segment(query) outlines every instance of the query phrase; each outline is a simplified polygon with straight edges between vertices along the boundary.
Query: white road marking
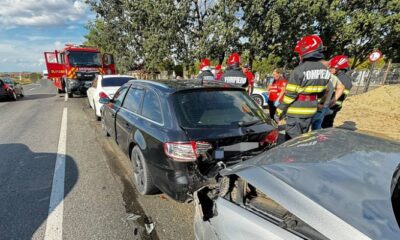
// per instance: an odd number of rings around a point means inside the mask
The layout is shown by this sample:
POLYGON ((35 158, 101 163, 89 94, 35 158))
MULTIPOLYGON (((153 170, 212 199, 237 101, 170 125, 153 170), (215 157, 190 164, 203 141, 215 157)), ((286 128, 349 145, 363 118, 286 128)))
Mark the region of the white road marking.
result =
POLYGON ((57 156, 56 160, 51 192, 48 216, 46 226, 46 230, 44 240, 62 240, 62 234, 63 212, 64 189, 65 169, 66 152, 67 130, 67 108, 64 108, 62 118, 60 134, 59 139, 57 156))
POLYGON ((65 93, 65 102, 69 101, 68 100, 68 95, 69 94, 65 93))
POLYGON ((37 88, 34 88, 36 87, 29 89, 29 91, 31 91, 37 88))

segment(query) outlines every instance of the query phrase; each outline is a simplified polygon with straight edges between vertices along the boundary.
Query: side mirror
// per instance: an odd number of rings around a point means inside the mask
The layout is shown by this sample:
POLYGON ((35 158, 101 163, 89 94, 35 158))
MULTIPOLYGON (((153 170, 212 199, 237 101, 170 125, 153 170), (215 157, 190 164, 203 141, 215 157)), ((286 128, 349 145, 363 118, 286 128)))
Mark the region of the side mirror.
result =
POLYGON ((101 98, 99 99, 99 103, 104 104, 109 104, 111 101, 108 97, 106 98, 101 98))
POLYGON ((114 62, 113 55, 109 54, 104 54, 102 58, 103 58, 103 64, 106 66, 110 66, 108 65, 114 64, 114 62))

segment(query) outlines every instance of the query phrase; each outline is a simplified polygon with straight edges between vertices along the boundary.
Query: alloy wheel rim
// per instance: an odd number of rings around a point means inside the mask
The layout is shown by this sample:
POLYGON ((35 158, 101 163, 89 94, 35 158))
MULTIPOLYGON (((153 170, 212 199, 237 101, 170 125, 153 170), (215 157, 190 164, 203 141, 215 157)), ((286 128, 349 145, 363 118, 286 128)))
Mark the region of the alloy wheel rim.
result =
POLYGON ((134 174, 135 182, 140 191, 142 192, 144 188, 144 171, 143 169, 140 155, 137 153, 135 153, 134 160, 134 174))

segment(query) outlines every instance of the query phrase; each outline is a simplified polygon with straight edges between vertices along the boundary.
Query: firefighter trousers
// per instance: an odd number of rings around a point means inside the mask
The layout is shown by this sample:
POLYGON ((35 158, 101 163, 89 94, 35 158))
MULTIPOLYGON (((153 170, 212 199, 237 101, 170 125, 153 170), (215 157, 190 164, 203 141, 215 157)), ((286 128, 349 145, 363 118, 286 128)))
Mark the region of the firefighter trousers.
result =
POLYGON ((312 119, 312 117, 308 118, 302 118, 292 117, 288 116, 286 120, 286 129, 285 127, 286 137, 285 135, 286 140, 288 140, 296 137, 304 133, 306 133, 309 131, 312 119))
POLYGON ((334 121, 337 114, 341 109, 342 108, 336 107, 332 108, 331 107, 332 113, 333 114, 326 115, 324 118, 321 126, 323 127, 321 128, 329 128, 333 127, 334 121))

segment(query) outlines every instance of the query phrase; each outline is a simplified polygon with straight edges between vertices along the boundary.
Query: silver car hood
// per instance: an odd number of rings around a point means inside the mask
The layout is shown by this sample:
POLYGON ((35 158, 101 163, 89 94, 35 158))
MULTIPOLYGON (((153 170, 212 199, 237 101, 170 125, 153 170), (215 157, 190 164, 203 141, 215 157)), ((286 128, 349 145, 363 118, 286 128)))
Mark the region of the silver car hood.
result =
POLYGON ((330 239, 399 239, 400 229, 394 214, 391 201, 391 188, 394 174, 400 163, 400 144, 393 142, 353 132, 336 129, 332 129, 310 134, 294 139, 252 159, 236 165, 222 171, 222 175, 236 174, 261 190, 302 220, 330 239))

